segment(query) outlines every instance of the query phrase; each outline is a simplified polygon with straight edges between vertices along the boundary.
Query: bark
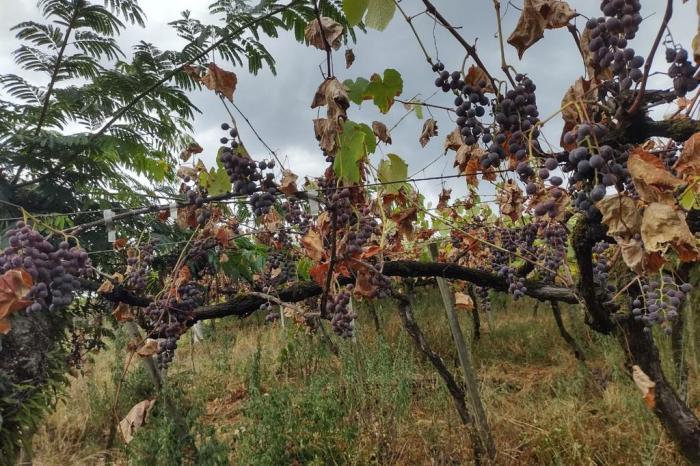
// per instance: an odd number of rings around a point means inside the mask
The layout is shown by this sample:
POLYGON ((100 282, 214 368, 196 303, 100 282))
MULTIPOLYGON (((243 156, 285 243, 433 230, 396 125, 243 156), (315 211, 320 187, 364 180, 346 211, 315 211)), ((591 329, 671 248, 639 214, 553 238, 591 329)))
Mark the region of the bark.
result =
POLYGON ((579 361, 584 362, 585 358, 583 351, 578 343, 569 333, 564 325, 561 315, 561 311, 558 303, 552 300, 551 305, 552 311, 560 334, 569 346, 574 354, 574 355, 579 361))

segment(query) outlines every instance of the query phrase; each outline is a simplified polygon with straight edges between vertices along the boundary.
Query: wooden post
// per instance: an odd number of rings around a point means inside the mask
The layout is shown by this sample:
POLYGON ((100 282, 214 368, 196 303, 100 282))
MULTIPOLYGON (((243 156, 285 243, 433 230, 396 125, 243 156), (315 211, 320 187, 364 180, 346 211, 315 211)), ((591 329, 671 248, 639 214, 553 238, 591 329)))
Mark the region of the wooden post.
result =
MULTIPOLYGON (((472 407, 476 426, 483 448, 490 460, 494 461, 496 454, 495 445, 479 393, 477 377, 473 366, 470 349, 466 343, 454 306, 453 296, 448 283, 443 277, 437 277, 437 281, 446 311, 451 332, 456 345, 465 380, 467 398, 472 407)), ((436 262, 438 255, 437 244, 433 243, 428 246, 432 257, 436 262)))
MULTIPOLYGON (((140 358, 151 379, 159 392, 162 388, 163 382, 160 372, 156 366, 153 357, 143 357, 145 358, 140 358)), ((125 322, 125 327, 127 332, 131 338, 136 338, 141 339, 143 338, 137 325, 132 321, 125 322)))

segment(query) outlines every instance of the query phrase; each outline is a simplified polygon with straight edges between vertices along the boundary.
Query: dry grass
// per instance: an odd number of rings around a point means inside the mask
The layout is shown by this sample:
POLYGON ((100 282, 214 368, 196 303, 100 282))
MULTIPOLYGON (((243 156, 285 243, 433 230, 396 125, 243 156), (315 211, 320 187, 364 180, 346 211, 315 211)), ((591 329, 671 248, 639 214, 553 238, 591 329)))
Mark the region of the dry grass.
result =
MULTIPOLYGON (((214 339, 201 345, 183 344, 167 377, 178 381, 185 394, 204 402, 204 413, 198 421, 215 427, 220 438, 231 446, 231 464, 250 464, 255 462, 241 456, 240 443, 254 419, 247 410, 252 396, 248 389, 252 361, 260 347, 261 384, 263 392, 275 393, 284 387, 292 387, 291 409, 303 402, 302 398, 318 380, 351 398, 358 383, 368 386, 363 402, 338 421, 359 428, 352 449, 354 464, 439 465, 468 464, 473 455, 466 430, 460 423, 447 392, 429 364, 412 351, 389 302, 381 308, 384 337, 377 336, 366 313, 362 313, 357 347, 344 343, 341 359, 326 355, 319 343, 302 335, 282 332, 278 325, 264 326, 257 320, 220 322, 214 339), (386 393, 372 392, 373 383, 362 378, 373 377, 391 384, 400 383, 392 373, 373 373, 374 358, 357 356, 378 349, 382 339, 412 361, 402 374, 410 381, 410 396, 405 414, 398 405, 394 414, 386 393), (349 379, 348 364, 357 364, 359 379, 349 379)), ((589 360, 585 367, 576 360, 558 334, 552 318, 543 308, 535 319, 527 305, 496 314, 497 328, 472 345, 482 387, 482 394, 499 453, 498 465, 562 464, 591 465, 667 465, 684 463, 626 374, 623 358, 614 340, 591 333, 565 319, 570 329, 584 346, 589 360)), ((88 374, 73 381, 64 404, 60 405, 35 437, 35 465, 100 464, 104 455, 104 436, 95 435, 95 399, 109 398, 97 391, 113 390, 109 368, 114 355, 109 352, 99 355, 88 374)), ((435 304, 437 296, 426 296, 417 307, 418 318, 432 344, 456 374, 456 356, 442 311, 435 304)), ((691 364, 690 404, 700 413, 700 387, 696 361, 691 364)), ((117 462, 126 461, 129 451, 119 446, 110 452, 117 462)), ((292 423, 284 427, 294 434, 296 426, 292 423)), ((471 324, 465 317, 463 324, 467 330, 471 324)))

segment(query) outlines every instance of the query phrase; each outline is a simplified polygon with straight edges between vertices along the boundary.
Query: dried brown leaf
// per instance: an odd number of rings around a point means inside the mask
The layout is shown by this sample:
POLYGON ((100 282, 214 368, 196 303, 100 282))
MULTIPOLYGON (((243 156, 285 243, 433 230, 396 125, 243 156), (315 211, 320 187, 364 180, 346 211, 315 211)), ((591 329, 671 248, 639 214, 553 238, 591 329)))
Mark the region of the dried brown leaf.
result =
POLYGON ((649 203, 660 202, 670 205, 676 205, 674 190, 685 183, 670 173, 659 158, 652 154, 640 148, 636 148, 631 151, 627 164, 627 167, 629 171, 635 187, 642 200, 649 203))
POLYGON ((552 29, 564 27, 576 14, 565 1, 555 0, 525 0, 520 17, 515 29, 508 39, 508 43, 515 47, 518 51, 519 59, 527 49, 543 37, 545 29, 552 29))
POLYGON ((133 320, 134 316, 131 312, 129 305, 128 305, 120 301, 113 311, 112 314, 118 322, 122 322, 129 321, 133 320))
POLYGON ((473 301, 469 295, 461 292, 454 292, 455 303, 455 307, 462 310, 467 311, 471 311, 474 309, 474 305, 473 301))
POLYGON ((697 241, 690 230, 682 212, 674 209, 663 203, 652 203, 644 209, 641 227, 641 234, 645 249, 651 252, 658 252, 663 254, 670 245, 677 253, 682 262, 688 262, 696 260, 700 257, 697 241))
POLYGON ((149 357, 155 354, 158 350, 159 345, 158 344, 158 340, 150 338, 147 338, 140 347, 136 350, 136 354, 142 357, 149 357))
POLYGON ((479 86, 480 82, 487 83, 483 89, 484 92, 489 93, 496 93, 485 71, 481 68, 475 65, 471 65, 468 70, 464 78, 465 83, 474 86, 479 86))
POLYGON ((311 228, 302 238, 301 243, 305 250, 307 255, 311 260, 316 261, 320 261, 323 256, 323 243, 321 237, 317 231, 311 228))
POLYGON ((422 147, 426 146, 430 139, 430 138, 438 135, 438 131, 437 122, 433 119, 429 117, 424 123, 420 137, 419 141, 422 147))
POLYGON ((601 212, 603 216, 602 222, 608 226, 608 234, 612 236, 619 236, 625 238, 629 238, 639 231, 642 219, 638 208, 635 202, 630 196, 619 194, 605 197, 595 205, 601 212))
POLYGON ((700 132, 697 132, 690 137, 683 145, 683 149, 674 167, 677 173, 685 178, 692 176, 696 176, 700 175, 700 132))
POLYGON ((460 131, 460 127, 455 127, 452 132, 447 135, 444 144, 444 152, 446 153, 450 150, 457 150, 464 145, 460 131))
POLYGON ((637 365, 633 365, 633 380, 641 392, 646 405, 652 410, 655 406, 655 382, 651 380, 647 374, 637 365))
POLYGON ((296 182, 298 176, 288 169, 284 169, 282 174, 282 178, 280 184, 278 188, 283 194, 291 195, 299 191, 296 182))
POLYGON ((207 73, 201 80, 202 84, 209 89, 220 93, 231 101, 233 101, 233 94, 236 88, 237 82, 237 77, 235 73, 223 70, 214 63, 209 63, 207 73))
POLYGON ((355 61, 355 57, 354 53, 352 49, 347 49, 344 54, 345 58, 346 69, 349 69, 355 61))
POLYGON ((318 19, 315 19, 308 24, 304 32, 304 37, 309 44, 321 50, 326 50, 326 43, 334 49, 337 50, 341 44, 341 39, 343 31, 343 26, 328 17, 321 17, 320 27, 318 19))
POLYGON ((385 124, 381 122, 377 121, 372 121, 372 129, 376 137, 381 141, 387 144, 391 144, 392 140, 388 130, 385 124))
POLYGON ((148 416, 155 403, 155 399, 151 400, 145 400, 133 406, 125 418, 120 421, 119 426, 119 430, 125 443, 129 443, 133 438, 137 430, 147 422, 148 416))

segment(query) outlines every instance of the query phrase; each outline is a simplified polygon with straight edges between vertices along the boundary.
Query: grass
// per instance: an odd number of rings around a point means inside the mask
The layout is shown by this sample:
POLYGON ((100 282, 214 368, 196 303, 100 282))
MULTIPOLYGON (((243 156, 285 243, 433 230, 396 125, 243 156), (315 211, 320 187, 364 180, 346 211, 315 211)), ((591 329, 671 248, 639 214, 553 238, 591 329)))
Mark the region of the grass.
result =
MULTIPOLYGON (((293 465, 357 464, 438 465, 470 464, 472 451, 466 429, 462 426, 445 387, 427 360, 417 353, 402 328, 393 303, 386 301, 375 305, 383 325, 378 335, 367 307, 360 306, 356 341, 339 341, 340 356, 333 356, 317 337, 296 326, 265 325, 261 316, 218 321, 212 335, 202 344, 191 345, 186 335, 167 375, 165 392, 156 395, 144 372, 137 364, 127 369, 119 399, 115 402, 115 385, 125 371, 126 340, 119 338, 89 364, 84 374, 74 380, 64 400, 34 438, 35 465, 97 464, 109 459, 118 464, 293 465), (136 402, 156 396, 159 400, 147 424, 126 447, 118 436, 109 446, 110 429, 115 411, 121 419, 136 402)), ((579 363, 559 335, 549 309, 543 305, 533 317, 533 301, 507 303, 495 311, 495 328, 490 331, 482 315, 482 339, 471 343, 482 394, 499 453, 498 463, 510 465, 550 464, 555 465, 658 465, 683 464, 680 457, 630 379, 616 340, 590 332, 584 325, 571 321, 580 309, 563 310, 566 325, 586 350, 587 365, 579 363)), ((414 298, 416 316, 431 344, 460 380, 456 355, 437 290, 419 290, 414 298)), ((697 361, 691 359, 690 405, 700 413, 697 361)), ((472 329, 467 313, 460 315, 466 334, 472 329)), ((661 338, 662 357, 669 359, 669 343, 661 338)))

